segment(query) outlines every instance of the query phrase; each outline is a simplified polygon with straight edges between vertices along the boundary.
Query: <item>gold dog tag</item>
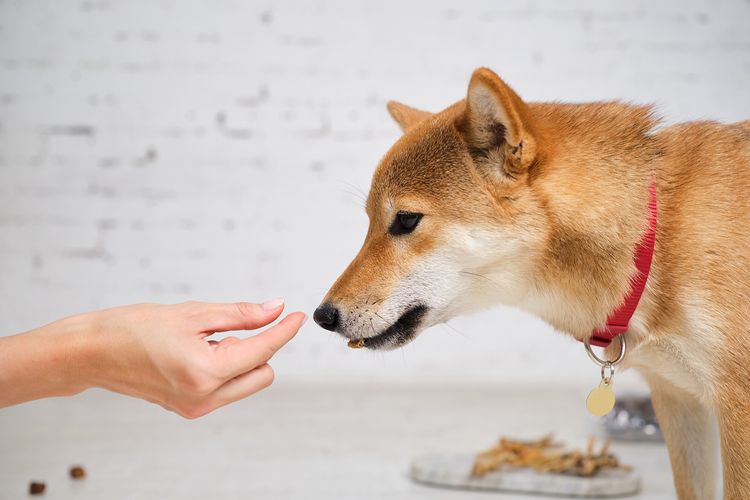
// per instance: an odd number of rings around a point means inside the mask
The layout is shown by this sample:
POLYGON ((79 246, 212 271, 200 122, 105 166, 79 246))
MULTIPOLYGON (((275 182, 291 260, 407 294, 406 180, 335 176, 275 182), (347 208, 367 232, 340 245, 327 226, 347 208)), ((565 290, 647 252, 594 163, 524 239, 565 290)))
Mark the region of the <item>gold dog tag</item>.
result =
POLYGON ((615 395, 611 387, 611 385, 602 380, 599 386, 591 391, 588 396, 586 402, 586 406, 590 413, 596 416, 604 416, 612 410, 615 404, 615 395))

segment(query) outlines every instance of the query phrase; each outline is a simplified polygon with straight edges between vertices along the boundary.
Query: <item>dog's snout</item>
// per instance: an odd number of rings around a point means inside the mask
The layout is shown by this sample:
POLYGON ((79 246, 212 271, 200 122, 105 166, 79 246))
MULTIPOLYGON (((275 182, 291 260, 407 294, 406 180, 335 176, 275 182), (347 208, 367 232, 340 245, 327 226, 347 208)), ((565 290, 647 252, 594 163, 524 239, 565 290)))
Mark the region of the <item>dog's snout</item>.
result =
POLYGON ((340 316, 337 308, 331 304, 326 303, 319 306, 314 313, 313 318, 316 323, 323 328, 330 331, 334 331, 338 325, 340 316))

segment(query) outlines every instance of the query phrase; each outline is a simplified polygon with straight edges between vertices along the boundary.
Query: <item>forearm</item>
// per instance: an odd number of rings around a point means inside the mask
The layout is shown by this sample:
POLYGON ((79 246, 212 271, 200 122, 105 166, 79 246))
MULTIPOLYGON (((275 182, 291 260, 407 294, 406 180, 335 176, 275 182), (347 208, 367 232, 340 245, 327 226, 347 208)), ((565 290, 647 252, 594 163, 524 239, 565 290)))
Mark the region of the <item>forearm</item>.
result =
POLYGON ((64 319, 25 333, 0 338, 0 408, 24 402, 47 397, 73 395, 90 387, 93 347, 90 338, 90 315, 80 315, 64 319))

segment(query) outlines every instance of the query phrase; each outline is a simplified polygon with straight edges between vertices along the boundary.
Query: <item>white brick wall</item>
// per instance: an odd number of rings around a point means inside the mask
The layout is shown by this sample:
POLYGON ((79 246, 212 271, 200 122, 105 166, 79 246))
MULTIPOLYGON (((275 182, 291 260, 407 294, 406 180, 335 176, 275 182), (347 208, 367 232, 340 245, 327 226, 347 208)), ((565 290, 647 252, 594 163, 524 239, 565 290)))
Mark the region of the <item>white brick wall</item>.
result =
MULTIPOLYGON (((496 69, 527 99, 589 100, 614 98, 656 103, 671 121, 706 118, 731 121, 750 117, 750 1, 587 1, 376 2, 333 0, 283 2, 114 0, 0 0, 0 334, 10 334, 73 312, 138 301, 259 300, 283 294, 292 308, 310 312, 358 248, 367 226, 361 203, 374 165, 399 133, 384 109, 389 97, 435 111, 462 97, 471 70, 483 64, 496 69)), ((435 328, 401 353, 377 354, 347 351, 342 342, 310 323, 275 363, 281 378, 314 378, 322 381, 435 380, 538 381, 553 377, 562 383, 597 377, 580 348, 532 318, 515 311, 499 310, 451 323, 463 335, 445 327, 435 328)))

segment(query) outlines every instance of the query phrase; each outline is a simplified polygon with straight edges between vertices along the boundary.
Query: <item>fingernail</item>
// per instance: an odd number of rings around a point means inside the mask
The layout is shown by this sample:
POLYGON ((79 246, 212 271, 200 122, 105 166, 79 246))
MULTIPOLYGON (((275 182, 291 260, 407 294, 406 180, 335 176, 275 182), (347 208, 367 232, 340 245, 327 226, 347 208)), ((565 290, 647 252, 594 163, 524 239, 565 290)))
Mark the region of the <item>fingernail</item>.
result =
POLYGON ((300 325, 300 326, 304 325, 307 321, 308 319, 308 315, 304 313, 303 312, 304 316, 304 317, 300 325))
POLYGON ((274 299, 268 300, 262 303, 262 307, 264 311, 268 312, 276 310, 284 304, 284 298, 276 298, 274 299))

